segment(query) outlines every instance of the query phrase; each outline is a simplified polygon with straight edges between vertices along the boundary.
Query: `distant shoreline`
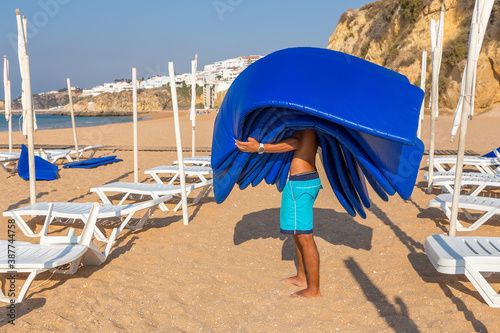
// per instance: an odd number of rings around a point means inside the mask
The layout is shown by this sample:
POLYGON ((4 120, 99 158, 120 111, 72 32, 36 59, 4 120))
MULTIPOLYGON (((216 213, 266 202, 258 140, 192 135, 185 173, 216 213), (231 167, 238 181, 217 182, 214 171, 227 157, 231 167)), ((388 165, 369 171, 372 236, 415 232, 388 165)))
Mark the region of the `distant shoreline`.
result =
MULTIPOLYGON (((74 111, 74 115, 80 117, 110 117, 117 116, 115 117, 128 116, 132 116, 134 112, 130 111, 74 111)), ((70 111, 62 110, 47 110, 35 110, 35 114, 44 114, 64 116, 69 116, 71 115, 70 111)), ((138 115, 155 114, 169 114, 174 112, 171 110, 164 110, 162 111, 138 111, 138 115)), ((22 114, 22 110, 12 110, 12 114, 22 114)), ((189 111, 189 109, 183 109, 178 111, 181 113, 185 113, 189 111)), ((5 111, 0 111, 1 113, 5 111)))

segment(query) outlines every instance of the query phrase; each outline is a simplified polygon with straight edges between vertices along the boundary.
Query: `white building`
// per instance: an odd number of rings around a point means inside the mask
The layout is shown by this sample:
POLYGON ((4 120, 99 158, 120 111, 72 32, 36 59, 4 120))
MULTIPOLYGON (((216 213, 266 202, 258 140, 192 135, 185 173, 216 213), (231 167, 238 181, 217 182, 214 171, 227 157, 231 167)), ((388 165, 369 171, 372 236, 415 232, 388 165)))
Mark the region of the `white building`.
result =
MULTIPOLYGON (((211 64, 205 65, 203 70, 196 73, 196 84, 199 86, 204 86, 208 95, 205 99, 205 106, 209 105, 213 106, 217 93, 221 91, 227 90, 232 83, 241 72, 250 65, 263 57, 258 55, 246 56, 218 61, 211 64)), ((102 93, 128 91, 133 89, 132 84, 125 82, 116 82, 114 83, 105 83, 101 86, 83 90, 83 96, 95 96, 102 93)), ((161 87, 170 83, 170 76, 157 76, 138 82, 138 89, 152 89, 161 87)), ((175 80, 177 87, 184 85, 191 86, 192 77, 191 73, 183 73, 185 74, 176 75, 175 80)))

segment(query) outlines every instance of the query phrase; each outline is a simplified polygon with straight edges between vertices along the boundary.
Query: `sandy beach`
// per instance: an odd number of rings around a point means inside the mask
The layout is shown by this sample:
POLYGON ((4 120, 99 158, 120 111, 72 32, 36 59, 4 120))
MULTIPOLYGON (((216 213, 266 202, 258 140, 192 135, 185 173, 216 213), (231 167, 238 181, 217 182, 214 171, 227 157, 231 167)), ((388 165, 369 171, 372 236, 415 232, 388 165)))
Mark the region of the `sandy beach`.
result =
MULTIPOLYGON (((372 206, 367 212, 367 219, 353 218, 343 210, 334 196, 320 163, 319 170, 324 186, 315 205, 315 234, 321 260, 321 291, 324 297, 317 299, 292 299, 287 296, 300 289, 279 281, 295 273, 293 241, 279 233, 280 194, 275 187, 263 184, 243 191, 236 188, 224 203, 216 205, 212 192, 197 204, 189 203, 190 226, 182 225, 182 212, 164 212, 157 210, 144 228, 135 231, 125 230, 120 234, 107 260, 100 266, 83 266, 73 275, 39 274, 31 287, 26 300, 17 305, 15 327, 7 323, 7 302, 0 305, 0 326, 7 331, 119 332, 124 331, 165 332, 336 332, 496 332, 500 326, 499 310, 489 307, 465 276, 444 275, 435 270, 425 254, 424 243, 428 235, 447 233, 450 223, 441 211, 427 206, 428 201, 441 192, 437 187, 432 195, 427 194, 423 175, 427 170, 424 157, 412 198, 406 202, 396 195, 385 203, 371 190, 372 206)), ((115 181, 133 181, 132 127, 131 123, 78 129, 80 146, 100 144, 117 148, 101 150, 97 156, 116 155, 124 161, 88 170, 60 168, 58 180, 37 182, 38 201, 82 202, 99 201, 98 195, 88 192, 91 187, 115 181)), ((158 165, 168 165, 176 159, 176 153, 162 148, 175 146, 173 119, 170 112, 139 122, 139 181, 153 182, 143 171, 158 165)), ((500 119, 500 107, 472 119, 468 125, 467 148, 483 155, 499 145, 496 136, 500 119)), ((2 189, 0 193, 0 212, 29 204, 29 183, 14 175, 1 171, 2 189)), ((38 131, 35 135, 36 146, 72 145, 72 129, 38 131)), ((437 121, 436 149, 457 149, 457 142, 448 142, 453 116, 443 114, 437 121)), ((214 113, 198 115, 196 144, 201 148, 211 146, 214 113)), ((497 217, 476 231, 457 234, 500 236, 497 217)), ((183 145, 191 146, 191 126, 185 113, 181 118, 183 145)), ((7 217, 0 218, 0 239, 7 239, 7 217)), ((425 117, 423 131, 424 143, 428 146, 429 116, 425 117)), ((50 229, 54 234, 67 232, 67 226, 55 224, 50 229)), ((16 240, 38 242, 26 237, 17 229, 16 240)), ((13 143, 26 142, 16 131, 13 143)), ((0 143, 7 144, 7 133, 0 133, 0 143)), ((42 220, 32 224, 40 231, 42 220)), ((5 276, 1 276, 2 287, 5 292, 5 276)), ((172 209, 175 201, 166 205, 172 209)))

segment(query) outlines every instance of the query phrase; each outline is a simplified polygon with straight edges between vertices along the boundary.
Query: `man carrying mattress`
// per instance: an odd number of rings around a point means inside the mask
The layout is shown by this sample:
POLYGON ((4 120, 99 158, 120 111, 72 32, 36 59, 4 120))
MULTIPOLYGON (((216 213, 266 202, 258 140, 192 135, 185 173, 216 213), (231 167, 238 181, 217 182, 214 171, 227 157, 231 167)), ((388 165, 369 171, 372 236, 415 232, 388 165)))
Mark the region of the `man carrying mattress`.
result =
POLYGON ((247 142, 235 140, 235 144, 241 151, 252 153, 256 152, 260 154, 267 153, 281 153, 295 151, 290 166, 290 175, 282 194, 280 217, 280 229, 283 234, 293 235, 296 250, 298 266, 296 276, 284 279, 281 281, 307 288, 291 295, 293 297, 303 297, 312 298, 321 296, 319 285, 319 254, 313 236, 313 205, 319 191, 322 187, 315 165, 315 161, 318 144, 317 135, 313 130, 308 129, 298 131, 292 136, 275 143, 267 143, 263 144, 250 137, 247 142))

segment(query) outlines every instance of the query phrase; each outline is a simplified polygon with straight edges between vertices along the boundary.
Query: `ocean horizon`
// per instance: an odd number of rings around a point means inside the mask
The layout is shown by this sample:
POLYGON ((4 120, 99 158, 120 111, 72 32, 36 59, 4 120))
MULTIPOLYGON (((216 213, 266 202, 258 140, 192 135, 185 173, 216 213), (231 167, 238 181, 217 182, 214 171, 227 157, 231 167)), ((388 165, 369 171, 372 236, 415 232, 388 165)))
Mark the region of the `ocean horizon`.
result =
MULTIPOLYGON (((132 116, 75 116, 75 121, 76 127, 84 127, 99 126, 118 123, 125 123, 134 121, 132 116)), ((58 129, 65 128, 71 128, 72 126, 71 117, 69 116, 46 114, 37 114, 36 117, 38 128, 38 130, 58 129)), ((21 114, 12 114, 12 131, 21 131, 22 127, 21 114)), ((8 123, 3 115, 0 115, 0 132, 8 132, 8 123)), ((148 119, 151 117, 139 117, 138 120, 148 119)))

